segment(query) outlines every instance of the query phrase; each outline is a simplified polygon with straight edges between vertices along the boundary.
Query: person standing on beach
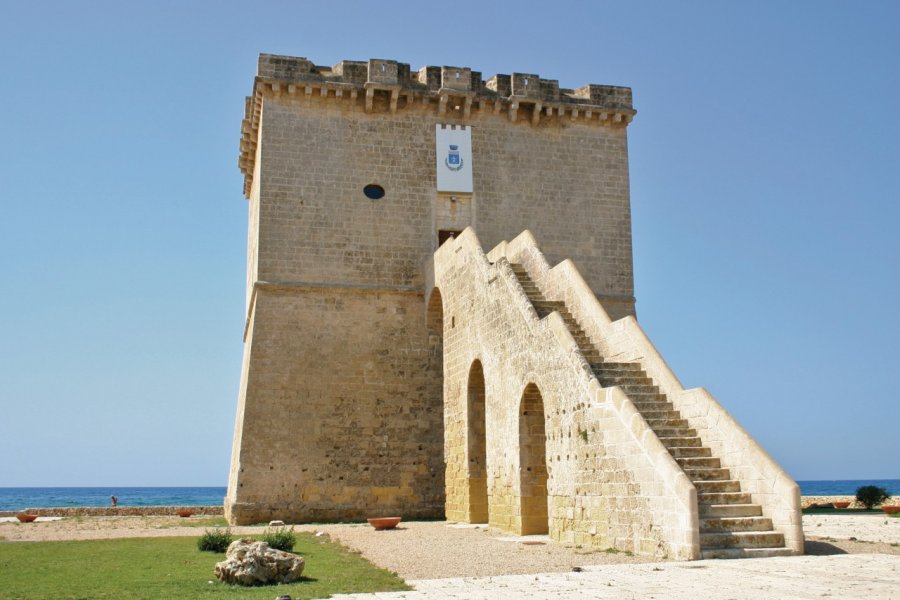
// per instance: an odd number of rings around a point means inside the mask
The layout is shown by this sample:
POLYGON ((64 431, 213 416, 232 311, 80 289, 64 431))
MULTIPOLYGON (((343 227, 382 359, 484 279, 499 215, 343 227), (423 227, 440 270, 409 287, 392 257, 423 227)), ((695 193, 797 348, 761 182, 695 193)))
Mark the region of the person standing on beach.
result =
POLYGON ((111 497, 111 506, 115 508, 117 505, 118 500, 117 496, 113 495, 111 497))

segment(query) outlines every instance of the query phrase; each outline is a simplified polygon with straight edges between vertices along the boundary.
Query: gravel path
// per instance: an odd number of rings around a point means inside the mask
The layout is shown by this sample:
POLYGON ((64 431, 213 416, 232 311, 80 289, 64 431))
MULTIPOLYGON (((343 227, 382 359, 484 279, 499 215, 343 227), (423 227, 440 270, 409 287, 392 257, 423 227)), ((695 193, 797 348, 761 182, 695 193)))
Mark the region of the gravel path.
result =
POLYGON ((449 525, 445 522, 411 522, 402 524, 396 530, 376 531, 367 526, 324 526, 320 528, 342 544, 360 551, 362 555, 380 566, 396 572, 405 579, 427 579, 443 577, 479 576, 573 571, 576 566, 651 562, 651 558, 593 550, 569 548, 548 541, 546 536, 532 536, 518 537, 483 528, 449 525))

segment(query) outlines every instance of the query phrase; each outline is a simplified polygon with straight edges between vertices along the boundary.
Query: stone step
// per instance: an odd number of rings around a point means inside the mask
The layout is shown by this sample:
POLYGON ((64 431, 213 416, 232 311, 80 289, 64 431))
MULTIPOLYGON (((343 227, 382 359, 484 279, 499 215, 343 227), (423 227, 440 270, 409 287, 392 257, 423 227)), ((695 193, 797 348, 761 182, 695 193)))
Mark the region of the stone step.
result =
POLYGON ((794 555, 794 552, 786 548, 711 548, 709 549, 701 549, 701 559, 726 559, 749 558, 762 558, 767 557, 790 556, 794 555))
POLYGON ((598 363, 592 363, 591 365, 597 375, 606 378, 637 378, 646 379, 649 381, 653 381, 642 371, 633 371, 609 368, 605 363, 600 362, 598 363))
POLYGON ((664 394, 650 394, 630 393, 626 392, 634 404, 643 403, 654 403, 667 404, 670 408, 665 410, 672 410, 673 408, 664 394))
MULTIPOLYGON (((683 429, 689 427, 689 423, 686 420, 677 418, 648 418, 646 413, 641 413, 648 425, 655 431, 658 429, 667 428, 679 428, 683 429)), ((664 413, 671 411, 663 411, 664 413)))
POLYGON ((711 457, 711 449, 707 447, 671 447, 673 448, 668 448, 671 455, 677 460, 681 458, 707 458, 711 457))
POLYGON ((684 473, 693 481, 721 481, 730 480, 731 478, 730 470, 723 468, 698 468, 694 469, 690 468, 683 468, 684 473))
POLYGON ((606 367, 615 369, 622 370, 637 371, 642 369, 639 363, 632 363, 610 362, 604 362, 606 367))
POLYGON ((697 490, 698 494, 709 493, 719 493, 740 492, 741 490, 740 482, 733 480, 712 481, 704 480, 698 480, 693 482, 694 486, 697 490))
POLYGON ((674 411, 672 404, 665 400, 644 400, 631 398, 632 402, 637 410, 643 415, 645 412, 674 411))
POLYGON ((716 469, 721 467, 720 458, 704 457, 680 457, 675 459, 683 469, 692 469, 711 468, 716 469))
POLYGON ((700 518, 700 533, 744 532, 754 531, 757 532, 769 532, 773 531, 773 524, 770 518, 759 516, 754 516, 750 517, 724 517, 700 518))
POLYGON ((697 437, 697 431, 688 427, 665 427, 655 428, 651 427, 659 438, 668 437, 684 438, 697 437))
POLYGON ((698 504, 700 518, 718 518, 741 517, 753 517, 762 516, 762 510, 760 506, 755 504, 698 504))
POLYGON ((708 504, 712 505, 721 504, 749 504, 752 502, 750 494, 745 492, 698 492, 698 504, 708 504))
POLYGON ((562 309, 565 305, 565 303, 560 301, 540 300, 535 300, 533 303, 534 307, 547 310, 556 311, 562 309))
POLYGON ((635 394, 635 395, 650 394, 659 394, 659 388, 655 385, 636 385, 626 384, 624 385, 620 385, 624 391, 630 395, 635 394))
POLYGON ((709 533, 700 533, 700 544, 702 549, 723 548, 779 548, 784 547, 784 537, 782 533, 772 531, 762 532, 745 532, 709 533))
POLYGON ((652 421, 663 421, 682 422, 687 423, 687 421, 681 418, 679 412, 674 410, 662 410, 658 411, 652 410, 642 411, 642 415, 648 423, 652 421))
POLYGON ((699 437, 666 437, 660 436, 659 439, 668 449, 676 448, 701 447, 702 443, 699 437))
POLYGON ((647 377, 643 377, 624 375, 614 376, 604 373, 598 373, 594 371, 600 381, 609 386, 617 385, 622 386, 645 386, 654 385, 653 380, 647 377))

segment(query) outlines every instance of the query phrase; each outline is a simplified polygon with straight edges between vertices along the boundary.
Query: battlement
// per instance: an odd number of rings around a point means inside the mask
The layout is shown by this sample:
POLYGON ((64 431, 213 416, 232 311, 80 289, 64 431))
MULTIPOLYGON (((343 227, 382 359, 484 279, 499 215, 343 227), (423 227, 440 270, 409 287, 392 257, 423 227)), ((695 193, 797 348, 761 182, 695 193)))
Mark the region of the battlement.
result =
POLYGON ((239 165, 245 176, 245 196, 250 194, 263 96, 284 96, 310 100, 314 98, 347 103, 351 110, 361 109, 367 113, 394 112, 418 107, 433 110, 439 119, 462 124, 470 123, 474 111, 505 117, 511 122, 542 126, 560 125, 563 120, 604 126, 627 126, 636 113, 632 105, 632 91, 626 87, 590 84, 574 89, 560 88, 558 81, 527 73, 497 74, 484 81, 481 72, 466 67, 448 66, 425 66, 413 72, 409 64, 391 60, 342 61, 331 67, 316 65, 307 58, 260 54, 252 96, 247 98, 241 138, 239 165))
POLYGON ((574 89, 561 89, 557 80, 545 79, 536 74, 516 73, 510 75, 498 74, 484 81, 480 72, 467 67, 443 66, 425 66, 413 72, 409 64, 391 60, 373 59, 366 61, 342 61, 332 67, 316 65, 306 58, 261 54, 258 63, 257 82, 279 82, 299 84, 347 84, 358 87, 394 87, 411 92, 472 92, 478 96, 491 99, 512 97, 558 103, 588 105, 598 108, 632 110, 631 88, 590 84, 574 89))

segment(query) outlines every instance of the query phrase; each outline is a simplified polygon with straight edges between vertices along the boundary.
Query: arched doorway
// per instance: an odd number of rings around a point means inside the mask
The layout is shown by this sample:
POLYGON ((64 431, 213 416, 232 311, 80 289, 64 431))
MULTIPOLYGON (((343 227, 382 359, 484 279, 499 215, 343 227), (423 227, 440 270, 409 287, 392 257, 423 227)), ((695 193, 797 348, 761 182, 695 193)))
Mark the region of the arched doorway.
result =
POLYGON ((468 467, 469 523, 487 523, 489 519, 489 512, 487 478, 485 387, 482 363, 476 359, 472 364, 469 371, 467 391, 467 413, 468 467))
POLYGON ((521 480, 521 535, 548 533, 548 501, 547 486, 548 474, 546 462, 546 440, 543 399, 537 386, 530 382, 524 390, 520 404, 519 419, 519 441, 521 480))

